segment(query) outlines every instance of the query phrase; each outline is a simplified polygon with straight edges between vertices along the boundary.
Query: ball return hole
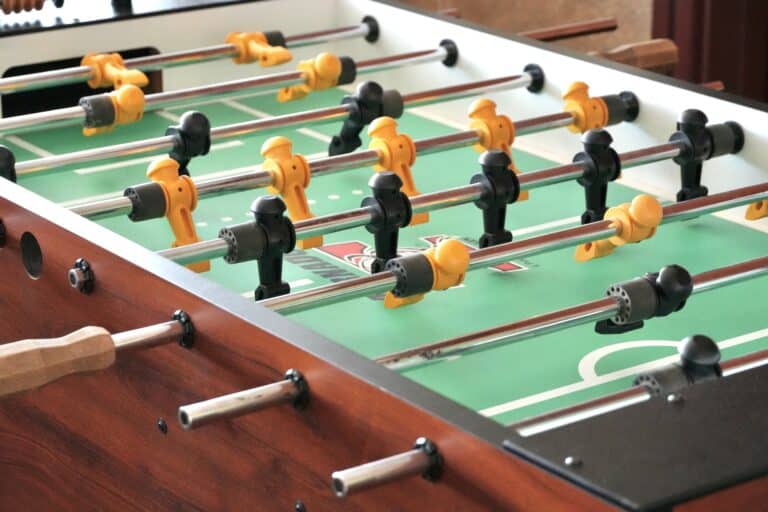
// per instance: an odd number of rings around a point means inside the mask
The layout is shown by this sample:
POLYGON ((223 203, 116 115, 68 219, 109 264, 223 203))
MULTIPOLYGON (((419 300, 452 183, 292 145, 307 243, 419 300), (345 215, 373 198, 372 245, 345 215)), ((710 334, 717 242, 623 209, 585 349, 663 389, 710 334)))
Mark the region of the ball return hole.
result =
POLYGON ((22 257, 22 261, 25 269, 30 278, 35 279, 39 278, 42 270, 43 261, 41 248, 35 236, 29 232, 24 232, 21 237, 20 242, 22 257))

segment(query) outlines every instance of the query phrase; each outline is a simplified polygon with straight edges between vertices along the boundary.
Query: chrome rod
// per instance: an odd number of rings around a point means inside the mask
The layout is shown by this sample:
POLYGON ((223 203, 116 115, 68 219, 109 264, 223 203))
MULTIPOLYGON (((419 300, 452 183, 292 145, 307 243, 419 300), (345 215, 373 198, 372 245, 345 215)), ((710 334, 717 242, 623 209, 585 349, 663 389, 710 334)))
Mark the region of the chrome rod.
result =
POLYGON ((67 206, 69 210, 77 214, 94 219, 109 216, 127 215, 132 211, 133 207, 131 200, 125 196, 115 196, 115 197, 67 206))
MULTIPOLYGON (((71 164, 149 153, 168 151, 173 147, 173 136, 162 136, 155 138, 80 151, 20 162, 16 164, 16 175, 22 175, 71 164)), ((326 122, 345 117, 348 113, 348 106, 340 106, 328 107, 292 114, 283 115, 217 127, 211 130, 211 138, 215 140, 243 135, 270 129, 301 124, 307 125, 311 122, 326 122)))
POLYGON ((178 418, 181 425, 185 430, 190 430, 216 421, 233 418, 257 411, 274 405, 294 400, 299 396, 301 390, 294 381, 287 379, 281 381, 246 390, 179 407, 178 412, 178 418))
MULTIPOLYGON (((514 241, 471 251, 470 256, 469 270, 496 265, 511 259, 539 254, 564 247, 608 238, 617 234, 619 226, 609 219, 565 229, 521 240, 514 241)), ((388 270, 372 275, 366 276, 265 300, 260 302, 267 307, 289 313, 330 304, 391 289, 397 282, 395 275, 388 270)), ((679 221, 690 217, 692 211, 698 215, 731 208, 740 204, 746 204, 768 196, 768 182, 700 198, 689 200, 664 207, 663 222, 679 221)))
POLYGON ((297 238, 301 239, 321 235, 329 234, 366 225, 371 222, 374 212, 371 208, 365 207, 359 208, 325 216, 312 218, 295 222, 294 226, 297 238))
POLYGON ((515 123, 515 134, 518 136, 540 132, 546 130, 567 126, 574 122, 573 114, 569 112, 558 113, 542 116, 521 121, 515 123))
MULTIPOLYGON (((529 437, 598 416, 646 401, 654 397, 645 386, 633 386, 631 388, 554 411, 533 417, 508 425, 508 429, 516 431, 522 437, 529 437)), ((768 364, 768 350, 763 350, 750 354, 730 359, 720 364, 723 378, 768 364)))
POLYGON ((258 303, 265 307, 286 314, 294 313, 320 306, 333 304, 353 298, 388 291, 394 287, 397 281, 396 277, 391 272, 382 272, 380 273, 347 280, 304 291, 292 293, 263 300, 258 303))
POLYGON ((144 71, 155 71, 167 68, 200 63, 237 56, 237 48, 231 44, 219 44, 188 50, 183 50, 139 57, 132 58, 123 60, 126 68, 137 69, 144 71))
POLYGON ((77 66, 74 67, 9 77, 0 79, 0 94, 6 94, 26 90, 30 90, 90 80, 94 77, 90 66, 77 66))
POLYGON ((325 157, 309 161, 312 177, 334 174, 343 171, 359 168, 365 166, 377 164, 380 159, 378 151, 369 149, 350 153, 325 157))
POLYGON ((432 463, 430 456, 422 449, 414 449, 409 451, 340 471, 332 472, 332 488, 337 497, 345 497, 350 494, 364 489, 380 485, 399 479, 424 473, 432 463))
POLYGON ((375 361, 394 369, 401 370, 436 359, 456 355, 470 350, 475 352, 485 348, 496 347, 576 326, 612 317, 619 311, 619 301, 611 296, 546 314, 534 316, 521 321, 510 323, 398 352, 379 357, 375 361))
MULTIPOLYGON (((273 177, 269 172, 261 170, 259 166, 254 166, 253 169, 211 178, 194 179, 199 197, 266 187, 273 185, 273 177)), ((328 175, 379 163, 380 157, 377 150, 364 150, 351 153, 319 158, 309 161, 312 177, 328 175)), ((479 185, 471 185, 414 198, 412 205, 417 213, 470 202, 479 198, 480 189, 479 185)), ((465 146, 478 142, 478 134, 473 129, 455 133, 418 140, 414 142, 417 154, 421 155, 465 146)), ((583 168, 580 164, 571 164, 525 174, 519 177, 521 186, 525 189, 534 188, 563 181, 580 176, 583 168)), ((130 211, 131 205, 127 198, 115 197, 88 203, 69 205, 69 209, 84 216, 99 217, 124 214, 130 211)), ((249 123, 264 122, 265 119, 249 123)))
POLYGON ((180 264, 185 264, 219 258, 222 258, 228 255, 230 250, 228 243, 222 237, 171 248, 158 251, 157 254, 180 264))
POLYGON ((672 204, 664 207, 664 215, 662 219, 662 224, 670 222, 686 220, 715 212, 746 205, 768 198, 768 182, 744 187, 672 204))
POLYGON ((694 294, 713 290, 725 286, 762 276, 768 274, 768 257, 760 257, 744 262, 700 273, 693 276, 694 285, 693 290, 694 294))
POLYGON ((530 85, 532 81, 532 77, 529 73, 525 72, 522 74, 472 82, 425 91, 418 92, 402 95, 404 105, 410 107, 427 105, 439 102, 444 102, 467 98, 483 94, 520 88, 530 85))
POLYGON ((288 48, 296 48, 358 37, 365 37, 369 35, 370 27, 367 23, 361 23, 360 25, 345 27, 284 37, 288 48))
POLYGON ((684 148, 682 142, 671 142, 626 152, 619 155, 622 169, 633 167, 677 157, 684 148))
POLYGON ((612 221, 604 220, 524 239, 510 242, 471 251, 469 270, 497 265, 514 258, 526 257, 609 237, 616 235, 618 228, 613 225, 612 221))
MULTIPOLYGON (((131 155, 166 151, 172 148, 173 139, 170 135, 144 140, 24 161, 16 163, 16 174, 21 175, 45 170, 59 166, 131 155)), ((301 124, 307 126, 342 119, 349 114, 349 105, 340 105, 276 116, 216 127, 211 129, 211 138, 215 140, 241 136, 265 130, 301 124)), ((520 76, 474 82, 416 93, 403 98, 405 104, 414 105, 460 98, 475 95, 488 89, 507 89, 522 85, 520 76)), ((525 72, 523 82, 530 81, 530 75, 525 72)))
POLYGON ((174 105, 204 96, 207 98, 236 92, 244 90, 255 93, 259 91, 273 91, 283 87, 305 83, 304 73, 297 71, 290 71, 259 76, 254 78, 249 78, 188 88, 151 94, 145 97, 145 112, 174 105))
MULTIPOLYGON (((305 73, 301 71, 287 71, 249 78, 151 94, 144 96, 144 112, 180 105, 203 96, 208 98, 228 95, 245 90, 253 92, 276 91, 281 88, 306 83, 305 73)), ((63 120, 85 119, 85 112, 80 106, 62 109, 57 109, 41 113, 19 116, 0 121, 0 133, 11 129, 28 127, 63 120)), ((446 52, 443 47, 433 50, 401 54, 359 63, 357 67, 358 73, 363 73, 421 63, 444 58, 446 52)), ((155 58, 156 66, 160 60, 155 58)))
POLYGON ((528 437, 575 423, 598 416, 649 400, 653 395, 643 386, 634 386, 629 389, 614 393, 608 396, 586 401, 579 404, 536 417, 528 419, 507 427, 516 430, 521 437, 528 437))
POLYGON ((148 139, 109 146, 83 150, 65 154, 48 156, 16 163, 16 175, 22 175, 45 170, 60 166, 103 159, 108 159, 145 153, 167 151, 173 147, 173 136, 163 136, 148 139))
POLYGON ((728 360, 720 364, 723 378, 752 369, 768 364, 768 350, 762 350, 757 352, 728 360))
MULTIPOLYGON (((613 317, 619 310, 619 304, 615 297, 607 297, 597 300, 515 322, 493 327, 469 334, 405 350, 380 357, 376 361, 397 370, 413 367, 436 359, 452 356, 469 351, 476 352, 487 348, 496 347, 584 324, 613 317)), ((762 257, 733 265, 719 268, 693 276, 693 294, 701 293, 768 274, 768 257, 762 257)))
MULTIPOLYGON (((200 63, 237 56, 237 48, 231 44, 219 44, 210 46, 127 59, 123 61, 127 68, 154 71, 166 68, 200 63)), ((90 66, 76 66, 67 68, 4 78, 0 79, 0 94, 4 94, 87 81, 93 79, 93 72, 90 66)), ((359 25, 293 35, 285 37, 287 48, 295 48, 351 38, 368 36, 369 24, 363 23, 359 25)))
POLYGON ((79 105, 77 106, 27 114, 9 117, 0 119, 0 134, 13 130, 18 131, 18 129, 36 125, 77 121, 83 119, 85 115, 84 109, 79 105))
POLYGON ((167 343, 175 340, 184 334, 184 326, 178 321, 172 320, 166 322, 114 334, 111 336, 117 351, 139 348, 146 348, 160 344, 167 343))
POLYGON ((447 51, 444 47, 440 46, 438 48, 426 50, 405 53, 361 61, 356 62, 356 67, 358 72, 373 73, 406 66, 427 63, 445 59, 448 55, 447 51))

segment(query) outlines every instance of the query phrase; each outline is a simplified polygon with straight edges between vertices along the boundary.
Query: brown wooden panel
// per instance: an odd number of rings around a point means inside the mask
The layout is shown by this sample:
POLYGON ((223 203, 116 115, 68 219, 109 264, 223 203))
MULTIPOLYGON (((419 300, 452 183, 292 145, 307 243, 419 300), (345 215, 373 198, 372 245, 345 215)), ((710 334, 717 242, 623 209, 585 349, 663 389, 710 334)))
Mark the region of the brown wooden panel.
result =
POLYGON ((768 510, 768 476, 758 478, 724 490, 693 500, 675 508, 676 511, 683 512, 726 510, 736 511, 741 510, 768 510))
POLYGON ((0 250, 0 343, 22 338, 56 336, 91 323, 115 332, 167 320, 174 309, 186 309, 198 329, 195 348, 187 350, 173 344, 118 356, 116 367, 88 376, 70 376, 47 387, 3 400, 0 404, 0 504, 18 509, 79 510, 291 510, 296 499, 305 501, 308 512, 326 510, 434 510, 598 510, 610 507, 587 493, 500 449, 505 429, 402 378, 357 357, 282 318, 219 288, 207 281, 13 185, 0 182, 0 216, 8 232, 6 246, 0 250), (309 407, 302 412, 284 406, 184 433, 174 418, 179 405, 271 382, 292 366, 306 375, 313 395, 309 407), (415 478, 356 495, 343 502, 333 497, 329 485, 330 472, 408 449, 420 434, 435 440, 446 457, 445 478, 437 485, 415 478), (43 250, 43 271, 38 280, 28 278, 20 261, 19 238, 24 230, 35 234, 43 250), (93 294, 85 297, 68 286, 65 273, 77 257, 87 257, 95 271, 96 287, 93 294), (453 423, 479 425, 489 433, 485 440, 431 413, 424 404, 438 404, 451 414, 453 423), (379 388, 381 375, 395 379, 385 386, 413 390, 407 401, 379 388), (357 368, 368 366, 374 370, 363 378, 337 366, 344 358, 357 368), (168 420, 167 435, 156 428, 158 417, 168 420), (266 331, 281 332, 294 338, 286 341, 266 331), (18 202, 43 214, 33 215, 18 206, 18 202), (170 281, 184 281, 185 290, 170 281), (216 297, 216 305, 201 296, 216 297))

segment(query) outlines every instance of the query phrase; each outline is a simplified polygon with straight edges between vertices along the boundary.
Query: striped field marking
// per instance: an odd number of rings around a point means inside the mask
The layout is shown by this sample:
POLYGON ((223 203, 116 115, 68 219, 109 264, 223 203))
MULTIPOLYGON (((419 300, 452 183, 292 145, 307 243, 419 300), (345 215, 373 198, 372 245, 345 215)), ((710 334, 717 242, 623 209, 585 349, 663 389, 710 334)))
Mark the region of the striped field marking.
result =
POLYGON ((18 136, 12 135, 7 135, 3 137, 8 141, 34 154, 39 157, 46 157, 53 156, 53 153, 50 152, 30 142, 23 139, 18 136))
MULTIPOLYGON (((273 115, 268 113, 248 106, 233 100, 223 100, 222 103, 232 108, 249 114, 257 118, 263 119, 266 118, 273 117, 273 115)), ((330 143, 332 139, 330 136, 308 128, 300 128, 295 131, 325 143, 330 143)))
MULTIPOLYGON (((131 166, 144 163, 148 163, 158 158, 158 154, 157 155, 142 157, 106 164, 76 169, 72 172, 79 175, 86 175, 98 173, 131 166)), ((210 145, 210 152, 242 146, 245 144, 239 140, 233 140, 210 145)))

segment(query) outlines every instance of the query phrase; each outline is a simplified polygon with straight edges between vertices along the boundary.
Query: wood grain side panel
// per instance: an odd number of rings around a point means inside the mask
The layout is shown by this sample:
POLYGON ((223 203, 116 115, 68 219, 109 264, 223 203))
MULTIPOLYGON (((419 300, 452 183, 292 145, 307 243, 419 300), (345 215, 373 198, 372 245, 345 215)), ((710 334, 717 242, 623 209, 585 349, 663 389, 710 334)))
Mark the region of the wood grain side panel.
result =
MULTIPOLYGON (((0 199, 0 216, 9 232, 6 246, 0 250, 0 341, 60 335, 90 323, 118 331, 167 320, 174 309, 182 308, 190 314, 198 330, 195 347, 189 351, 173 344, 118 356, 116 367, 87 376, 72 376, 40 389, 0 401, 0 503, 31 509, 82 510, 291 510, 296 499, 304 501, 308 510, 422 510, 427 503, 433 510, 600 510, 609 506, 583 491, 412 404, 318 357, 131 263, 146 260, 146 254, 122 252, 124 259, 4 199, 0 199), (184 433, 175 420, 177 406, 279 379, 290 366, 301 370, 309 381, 313 400, 304 412, 284 406, 184 433), (446 457, 445 478, 437 485, 415 478, 359 494, 341 502, 332 496, 329 485, 330 472, 408 449, 420 434, 436 441, 446 457), (35 234, 43 250, 43 272, 35 281, 23 271, 18 240, 24 230, 35 234), (86 257, 96 272, 96 289, 87 297, 69 287, 65 273, 77 257, 86 257), (167 420, 168 432, 163 435, 156 426, 159 417, 167 420)), ((43 215, 71 215, 52 206, 43 215)), ((72 229, 81 229, 88 224, 77 220, 72 229)))

